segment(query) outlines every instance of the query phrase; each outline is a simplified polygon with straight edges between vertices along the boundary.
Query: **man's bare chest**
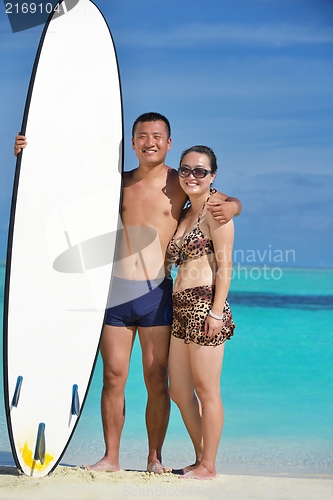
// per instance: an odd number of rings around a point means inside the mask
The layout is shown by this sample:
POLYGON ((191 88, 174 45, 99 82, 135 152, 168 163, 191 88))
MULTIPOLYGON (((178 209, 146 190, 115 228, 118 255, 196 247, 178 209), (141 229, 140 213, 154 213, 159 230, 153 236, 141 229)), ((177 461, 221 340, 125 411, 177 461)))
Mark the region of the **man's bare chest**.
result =
POLYGON ((122 210, 122 219, 124 224, 129 225, 150 225, 153 227, 171 217, 172 217, 173 207, 172 199, 166 194, 165 186, 154 186, 150 187, 146 186, 139 186, 133 185, 128 187, 125 186, 123 191, 122 210))

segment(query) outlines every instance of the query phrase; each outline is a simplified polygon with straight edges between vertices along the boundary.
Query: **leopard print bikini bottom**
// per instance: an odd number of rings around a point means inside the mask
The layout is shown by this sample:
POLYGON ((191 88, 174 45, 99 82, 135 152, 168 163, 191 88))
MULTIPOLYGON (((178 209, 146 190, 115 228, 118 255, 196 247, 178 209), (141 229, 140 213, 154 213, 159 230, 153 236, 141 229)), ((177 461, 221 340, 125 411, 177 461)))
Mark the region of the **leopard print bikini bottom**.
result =
POLYGON ((203 346, 215 346, 223 343, 232 336, 236 325, 233 323, 232 314, 227 300, 224 305, 222 325, 220 332, 214 336, 207 336, 204 332, 204 327, 205 321, 213 302, 215 287, 214 285, 206 285, 186 289, 174 292, 172 296, 173 304, 173 312, 172 335, 178 338, 183 339, 185 343, 190 343, 190 341, 203 346))

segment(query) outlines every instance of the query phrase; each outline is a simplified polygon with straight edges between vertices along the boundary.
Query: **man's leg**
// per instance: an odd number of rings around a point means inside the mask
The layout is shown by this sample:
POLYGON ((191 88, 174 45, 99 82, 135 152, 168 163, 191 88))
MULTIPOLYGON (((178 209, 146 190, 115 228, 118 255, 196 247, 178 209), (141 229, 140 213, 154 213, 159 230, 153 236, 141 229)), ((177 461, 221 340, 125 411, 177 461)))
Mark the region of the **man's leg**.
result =
POLYGON ((141 344, 144 378, 148 394, 148 398, 146 412, 146 423, 147 427, 149 451, 147 465, 147 470, 154 472, 161 473, 166 471, 162 464, 162 459, 161 452, 167 429, 170 412, 170 401, 168 391, 168 377, 167 370, 170 335, 170 326, 156 326, 154 327, 140 327, 138 330, 141 344))
POLYGON ((128 375, 130 357, 135 337, 136 327, 118 327, 105 325, 103 331, 100 349, 103 360, 104 374, 101 409, 102 411, 102 420, 106 450, 103 458, 95 464, 91 466, 85 465, 82 467, 91 470, 115 472, 120 470, 119 457, 120 439, 124 423, 125 413, 125 403, 124 390, 128 375))

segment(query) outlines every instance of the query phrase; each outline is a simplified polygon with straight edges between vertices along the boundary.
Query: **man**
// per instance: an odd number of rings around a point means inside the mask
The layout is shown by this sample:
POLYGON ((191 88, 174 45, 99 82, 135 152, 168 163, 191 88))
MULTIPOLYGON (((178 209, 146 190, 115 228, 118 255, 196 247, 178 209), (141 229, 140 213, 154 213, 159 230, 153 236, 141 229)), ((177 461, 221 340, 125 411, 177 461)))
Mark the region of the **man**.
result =
MULTIPOLYGON (((171 302, 172 282, 166 257, 166 247, 175 231, 187 197, 179 184, 177 171, 166 165, 164 161, 172 143, 169 121, 163 115, 156 113, 146 113, 137 118, 132 128, 132 147, 140 163, 136 169, 124 173, 123 179, 122 218, 123 228, 119 233, 108 309, 100 347, 104 369, 104 380, 102 394, 102 418, 106 450, 103 458, 94 465, 84 467, 90 470, 115 472, 120 470, 119 459, 120 439, 125 419, 125 404, 124 391, 128 374, 131 352, 137 331, 141 345, 144 379, 148 395, 146 411, 146 422, 148 438, 148 449, 147 471, 162 473, 166 470, 162 464, 161 453, 169 419, 170 409, 167 368, 172 313, 171 302)), ((207 205, 216 219, 225 224, 242 210, 239 200, 220 194, 221 202, 209 203, 207 205)), ((14 150, 16 155, 27 144, 25 136, 17 136, 14 150)))

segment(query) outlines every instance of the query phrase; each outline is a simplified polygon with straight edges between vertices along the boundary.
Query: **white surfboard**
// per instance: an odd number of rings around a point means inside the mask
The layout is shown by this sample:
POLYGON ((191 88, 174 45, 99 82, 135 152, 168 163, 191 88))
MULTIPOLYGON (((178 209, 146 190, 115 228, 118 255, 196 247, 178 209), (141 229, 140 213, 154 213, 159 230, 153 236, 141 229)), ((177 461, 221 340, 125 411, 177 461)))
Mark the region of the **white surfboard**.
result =
POLYGON ((36 477, 48 474, 59 463, 77 423, 92 375, 104 319, 114 255, 121 189, 123 128, 120 84, 116 56, 110 31, 99 9, 89 0, 67 0, 58 5, 46 24, 38 50, 29 88, 21 132, 28 137, 28 146, 18 158, 15 177, 9 235, 5 293, 4 328, 4 356, 5 404, 9 435, 16 464, 25 474, 36 477))

